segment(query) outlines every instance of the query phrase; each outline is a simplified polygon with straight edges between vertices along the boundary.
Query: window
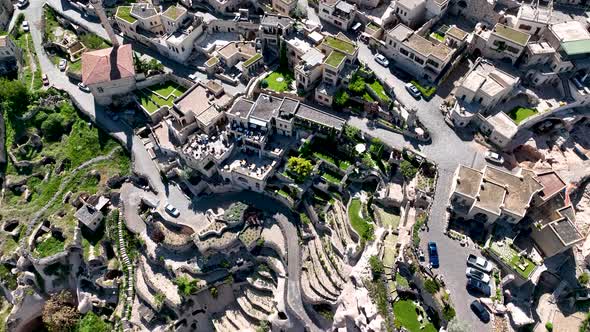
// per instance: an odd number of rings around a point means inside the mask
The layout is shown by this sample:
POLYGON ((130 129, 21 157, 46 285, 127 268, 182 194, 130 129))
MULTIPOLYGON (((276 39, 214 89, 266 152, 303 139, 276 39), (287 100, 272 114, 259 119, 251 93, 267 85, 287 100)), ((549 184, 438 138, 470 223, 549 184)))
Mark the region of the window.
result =
POLYGON ((436 68, 440 67, 438 66, 440 65, 436 62, 430 59, 426 61, 426 63, 436 68))
POLYGON ((424 60, 421 59, 417 57, 415 57, 414 60, 415 62, 421 65, 425 64, 424 63, 424 60))
POLYGON ((330 13, 327 9, 322 9, 323 12, 327 14, 331 14, 330 13))
POLYGON ((101 87, 98 87, 97 89, 99 93, 103 93, 104 91, 105 90, 101 87))
POLYGON ((408 51, 403 48, 400 48, 400 53, 406 56, 408 56, 409 52, 408 54, 408 51))
POLYGON ((528 31, 531 30, 532 27, 527 25, 521 24, 519 27, 519 29, 528 31))

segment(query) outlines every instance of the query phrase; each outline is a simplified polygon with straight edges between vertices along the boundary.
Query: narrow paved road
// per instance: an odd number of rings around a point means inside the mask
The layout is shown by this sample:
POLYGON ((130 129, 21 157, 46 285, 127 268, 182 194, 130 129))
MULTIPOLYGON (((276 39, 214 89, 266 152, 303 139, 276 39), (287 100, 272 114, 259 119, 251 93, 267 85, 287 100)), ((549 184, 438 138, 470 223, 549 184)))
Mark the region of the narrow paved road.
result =
POLYGON ((469 322, 473 328, 482 332, 491 330, 491 324, 484 324, 471 312, 469 305, 474 298, 465 289, 466 278, 465 273, 467 255, 472 254, 478 254, 478 249, 461 247, 458 242, 451 239, 445 235, 447 220, 447 214, 446 210, 454 173, 459 163, 481 169, 485 163, 483 156, 484 148, 474 142, 461 140, 453 130, 445 123, 444 118, 438 107, 443 99, 436 95, 429 101, 417 100, 407 93, 404 86, 406 82, 402 81, 390 71, 374 61, 374 55, 365 44, 360 43, 359 59, 365 63, 382 79, 394 88, 395 98, 404 105, 416 108, 420 119, 430 132, 432 141, 427 144, 408 139, 399 134, 381 129, 367 128, 367 120, 354 117, 350 119, 349 123, 397 148, 410 147, 419 151, 438 164, 439 176, 430 214, 428 231, 421 235, 421 247, 426 253, 426 244, 431 241, 437 242, 441 265, 435 272, 442 274, 449 290, 458 316, 461 320, 469 322))

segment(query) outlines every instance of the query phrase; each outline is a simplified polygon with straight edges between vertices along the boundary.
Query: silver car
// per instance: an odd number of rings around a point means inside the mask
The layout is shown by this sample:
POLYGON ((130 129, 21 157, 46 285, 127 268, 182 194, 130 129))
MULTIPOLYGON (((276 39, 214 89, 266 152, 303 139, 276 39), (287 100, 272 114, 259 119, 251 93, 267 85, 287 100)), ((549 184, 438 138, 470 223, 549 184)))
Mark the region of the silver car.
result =
POLYGON ((172 205, 168 203, 167 205, 166 203, 165 210, 166 212, 173 217, 178 217, 180 213, 178 209, 172 205))
POLYGON ((375 57, 375 61, 385 67, 387 67, 389 66, 389 62, 387 58, 383 55, 381 54, 377 54, 375 57))
POLYGON ((407 90, 409 94, 413 96, 414 98, 419 99, 421 95, 420 91, 418 89, 414 84, 410 83, 406 83, 405 85, 405 89, 407 90))
POLYGON ((480 281, 486 284, 490 282, 490 276, 480 270, 474 268, 468 267, 466 270, 466 275, 468 278, 472 278, 480 281))

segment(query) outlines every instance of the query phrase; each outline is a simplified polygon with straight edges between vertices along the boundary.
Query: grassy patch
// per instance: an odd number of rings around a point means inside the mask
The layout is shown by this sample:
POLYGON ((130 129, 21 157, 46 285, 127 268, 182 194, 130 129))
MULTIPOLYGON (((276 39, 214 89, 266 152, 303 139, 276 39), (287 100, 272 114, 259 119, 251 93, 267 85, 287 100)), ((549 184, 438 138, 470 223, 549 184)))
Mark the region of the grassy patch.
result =
POLYGON ((265 78, 266 82, 268 82, 268 88, 274 91, 279 92, 289 91, 289 85, 293 79, 293 74, 288 72, 283 72, 275 71, 265 78))
POLYGON ((517 107, 508 112, 508 116, 518 125, 519 124, 526 119, 537 114, 539 112, 535 109, 523 107, 517 107))
POLYGON ((332 51, 328 57, 325 61, 325 63, 335 68, 337 68, 347 56, 343 53, 338 51, 332 51))
POLYGON ((358 233, 361 238, 366 239, 370 238, 374 234, 372 234, 374 230, 371 224, 369 224, 365 218, 361 217, 360 213, 362 205, 360 199, 353 199, 349 206, 348 214, 351 225, 354 230, 358 233))
POLYGON ((438 32, 434 32, 430 34, 432 35, 431 36, 438 40, 442 42, 444 42, 444 40, 445 36, 438 32))
MULTIPOLYGON (((396 321, 396 325, 400 325, 406 329, 410 332, 435 332, 437 331, 432 323, 427 323, 422 329, 420 323, 418 320, 417 308, 412 301, 408 300, 404 300, 394 303, 394 314, 396 321)), ((424 320, 426 320, 425 314, 423 313, 424 320)))
POLYGON ((256 53, 256 54, 247 60, 243 63, 243 67, 246 68, 248 67, 263 57, 262 56, 260 53, 256 53))
POLYGON ((63 251, 64 249, 64 242, 59 240, 54 237, 50 237, 35 246, 35 252, 39 258, 49 257, 63 251))
POLYGON ((164 106, 173 107, 174 100, 182 95, 187 89, 172 82, 167 82, 152 87, 136 91, 135 94, 141 106, 145 108, 149 114, 152 114, 164 106))
POLYGON ((386 103, 390 102, 390 98, 389 97, 386 93, 383 86, 382 85, 378 80, 374 80, 373 82, 369 84, 371 88, 378 96, 382 101, 386 103))
POLYGON ((330 47, 337 50, 347 54, 352 54, 355 52, 356 48, 355 44, 347 41, 330 36, 329 36, 324 39, 323 43, 324 43, 330 47))
POLYGON ((414 80, 413 80, 410 82, 416 86, 416 87, 421 93, 425 98, 430 98, 436 91, 437 90, 436 87, 428 86, 422 86, 418 81, 414 80))
POLYGON ((313 153, 314 157, 321 159, 334 165, 338 167, 343 170, 346 170, 351 165, 349 161, 343 160, 338 160, 331 156, 321 152, 317 151, 313 153))
POLYGON ((396 284, 400 287, 409 287, 409 283, 407 279, 400 274, 398 272, 396 275, 395 281, 396 279, 396 284))
POLYGON ((333 183, 337 185, 342 181, 342 178, 337 174, 332 172, 326 171, 322 174, 322 178, 323 178, 327 181, 333 183))
POLYGON ((131 16, 131 11, 132 7, 130 6, 121 6, 117 8, 116 16, 119 18, 129 23, 133 23, 138 20, 131 16))

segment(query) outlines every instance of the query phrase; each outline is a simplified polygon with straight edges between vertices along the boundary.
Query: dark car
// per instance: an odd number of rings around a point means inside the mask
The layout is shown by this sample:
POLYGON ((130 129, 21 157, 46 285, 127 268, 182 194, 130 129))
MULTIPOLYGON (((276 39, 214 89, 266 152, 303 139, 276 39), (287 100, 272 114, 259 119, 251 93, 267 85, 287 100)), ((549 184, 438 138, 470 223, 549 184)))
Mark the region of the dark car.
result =
POLYGON ((479 300, 474 300, 471 304, 470 306, 472 310, 478 317, 482 322, 487 323, 490 321, 490 315, 486 308, 481 303, 479 300))
POLYGON ((473 292, 482 294, 483 295, 487 297, 489 297, 491 293, 491 290, 489 285, 481 281, 472 278, 468 278, 467 285, 467 289, 473 292))
POLYGON ((429 258, 432 268, 438 268, 439 266, 439 259, 438 255, 437 246, 435 242, 429 242, 428 244, 428 248, 429 258))

